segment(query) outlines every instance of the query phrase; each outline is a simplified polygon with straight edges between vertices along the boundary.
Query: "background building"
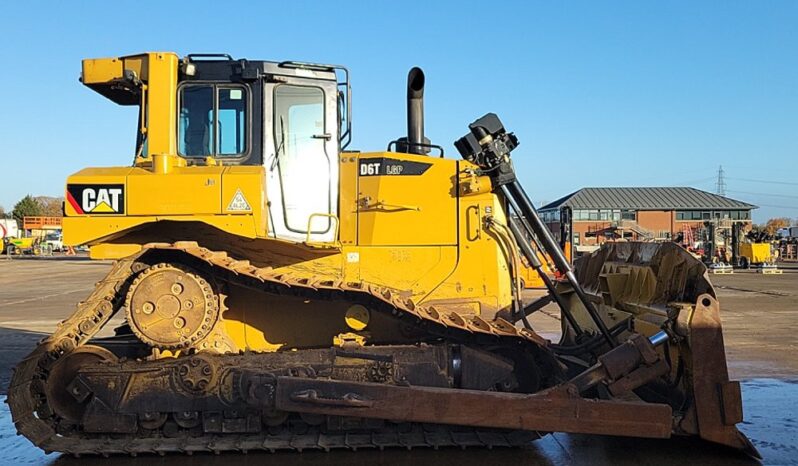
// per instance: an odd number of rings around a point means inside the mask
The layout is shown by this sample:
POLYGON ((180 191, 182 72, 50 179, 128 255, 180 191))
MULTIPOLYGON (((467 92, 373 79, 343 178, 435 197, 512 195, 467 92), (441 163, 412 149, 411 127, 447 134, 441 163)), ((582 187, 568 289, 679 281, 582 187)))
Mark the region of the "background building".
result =
POLYGON ((559 239, 563 219, 570 213, 572 220, 572 239, 574 246, 595 246, 608 239, 649 240, 664 240, 673 239, 689 230, 703 227, 705 221, 715 220, 723 222, 743 222, 751 224, 751 211, 758 206, 689 187, 630 187, 626 188, 583 188, 544 206, 539 209, 542 219, 559 239))

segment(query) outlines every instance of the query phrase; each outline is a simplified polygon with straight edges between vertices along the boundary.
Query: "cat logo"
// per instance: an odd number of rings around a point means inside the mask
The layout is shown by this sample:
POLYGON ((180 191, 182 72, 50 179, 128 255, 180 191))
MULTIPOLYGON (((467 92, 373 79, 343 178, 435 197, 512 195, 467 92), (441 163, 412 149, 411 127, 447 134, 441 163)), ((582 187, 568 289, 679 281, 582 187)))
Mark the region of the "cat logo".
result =
POLYGON ((71 184, 67 186, 66 198, 71 207, 79 214, 96 214, 100 215, 117 214, 124 214, 124 185, 120 184, 86 185, 75 185, 71 184))

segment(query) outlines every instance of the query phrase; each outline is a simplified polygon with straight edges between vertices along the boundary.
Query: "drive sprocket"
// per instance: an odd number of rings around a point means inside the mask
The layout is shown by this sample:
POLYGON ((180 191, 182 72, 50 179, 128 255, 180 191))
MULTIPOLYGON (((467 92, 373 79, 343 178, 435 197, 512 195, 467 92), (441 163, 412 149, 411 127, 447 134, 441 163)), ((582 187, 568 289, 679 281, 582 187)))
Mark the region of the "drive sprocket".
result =
POLYGON ((210 335, 221 319, 219 295, 209 281, 187 266, 168 263, 159 263, 142 271, 132 283, 126 297, 126 316, 131 329, 141 341, 155 348, 163 350, 177 350, 200 346, 200 343, 210 335))

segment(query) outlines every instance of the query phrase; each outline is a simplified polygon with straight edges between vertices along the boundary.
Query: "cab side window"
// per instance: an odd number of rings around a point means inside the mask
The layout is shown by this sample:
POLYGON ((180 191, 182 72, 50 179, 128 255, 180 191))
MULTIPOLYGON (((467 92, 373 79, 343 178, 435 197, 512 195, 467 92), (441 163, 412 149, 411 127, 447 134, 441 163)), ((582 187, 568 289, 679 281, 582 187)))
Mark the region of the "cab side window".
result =
POLYGON ((184 156, 197 157, 212 155, 211 147, 213 147, 213 109, 214 105, 213 86, 201 86, 184 86, 181 91, 181 105, 179 117, 179 153, 184 156))
POLYGON ((248 151, 249 128, 250 120, 248 114, 249 110, 247 89, 240 86, 209 84, 193 84, 183 86, 179 91, 180 109, 178 127, 178 154, 189 157, 203 157, 207 156, 231 158, 244 157, 248 151))

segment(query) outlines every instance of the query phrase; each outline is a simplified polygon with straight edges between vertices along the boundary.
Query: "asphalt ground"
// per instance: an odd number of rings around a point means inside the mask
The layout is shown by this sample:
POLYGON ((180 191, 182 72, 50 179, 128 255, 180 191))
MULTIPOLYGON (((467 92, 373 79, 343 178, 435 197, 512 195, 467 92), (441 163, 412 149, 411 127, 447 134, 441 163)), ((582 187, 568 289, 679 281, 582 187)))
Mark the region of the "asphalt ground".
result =
MULTIPOLYGON (((745 422, 740 426, 763 455, 765 464, 798 464, 798 364, 797 349, 798 271, 787 271, 781 275, 763 275, 747 271, 711 277, 720 301, 728 362, 732 378, 743 381, 745 422)), ((404 464, 467 465, 476 464, 567 465, 594 464, 598 465, 721 464, 757 464, 741 454, 703 442, 682 439, 648 440, 561 434, 553 434, 536 441, 526 450, 433 450, 283 454, 227 454, 219 456, 116 458, 110 460, 113 465, 195 465, 302 464, 404 464)), ((62 320, 72 312, 76 303, 87 295, 108 270, 110 263, 63 257, 10 259, 0 256, 0 394, 4 394, 13 366, 62 320)), ((44 454, 16 434, 4 403, 0 412, 0 464, 99 464, 100 458, 72 458, 44 454)), ((556 339, 559 330, 559 313, 550 305, 532 316, 532 324, 544 337, 556 339)), ((528 291, 524 296, 531 298, 537 293, 528 291)))

